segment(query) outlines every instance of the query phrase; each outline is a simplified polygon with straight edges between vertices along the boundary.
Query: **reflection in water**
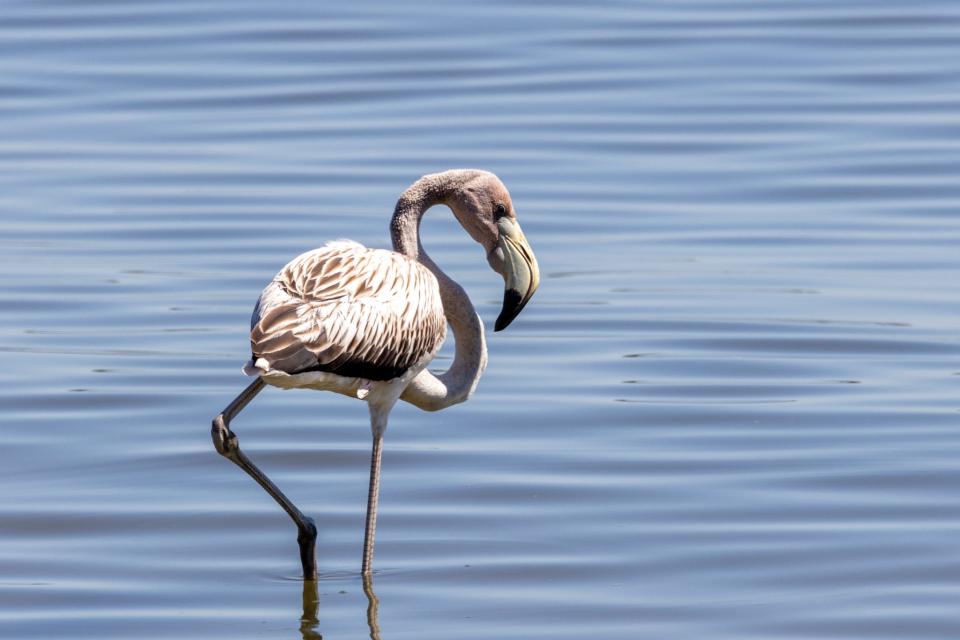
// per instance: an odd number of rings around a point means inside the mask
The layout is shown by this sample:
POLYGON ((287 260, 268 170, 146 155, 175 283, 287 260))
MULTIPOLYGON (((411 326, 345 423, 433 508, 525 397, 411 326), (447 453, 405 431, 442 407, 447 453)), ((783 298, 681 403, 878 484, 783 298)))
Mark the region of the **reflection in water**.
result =
POLYGON ((363 589, 368 599, 367 616, 367 621, 370 633, 370 640, 380 640, 380 632, 378 620, 378 611, 379 601, 373 589, 373 582, 372 575, 367 574, 363 576, 363 589))
POLYGON ((303 580, 303 612, 301 618, 300 630, 302 635, 303 640, 322 640, 322 636, 318 630, 319 618, 318 620, 319 599, 317 581, 313 580, 303 580))
MULTIPOLYGON (((319 599, 317 582, 305 580, 303 584, 302 598, 303 602, 303 611, 300 622, 300 629, 303 640, 323 640, 318 628, 319 624, 319 599)), ((372 576, 366 574, 362 579, 363 590, 368 600, 367 613, 367 622, 371 640, 380 640, 380 631, 378 619, 378 611, 379 601, 374 591, 372 576)))

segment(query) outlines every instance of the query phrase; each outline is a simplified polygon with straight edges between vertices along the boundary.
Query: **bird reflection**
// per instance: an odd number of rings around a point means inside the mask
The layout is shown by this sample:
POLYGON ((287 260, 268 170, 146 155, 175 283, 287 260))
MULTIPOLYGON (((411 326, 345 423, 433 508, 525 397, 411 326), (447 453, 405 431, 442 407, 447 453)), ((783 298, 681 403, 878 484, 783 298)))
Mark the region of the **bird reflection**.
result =
POLYGON ((303 640, 323 640, 322 636, 318 630, 319 621, 318 616, 319 600, 317 580, 303 580, 303 612, 301 618, 300 630, 302 635, 303 640))
POLYGON ((373 585, 372 574, 364 574, 362 578, 363 580, 363 590, 368 599, 367 616, 367 621, 370 633, 370 640, 381 640, 378 618, 378 611, 379 601, 373 589, 373 585))
MULTIPOLYGON (((312 580, 304 580, 302 596, 303 602, 303 611, 300 621, 300 629, 303 640, 323 640, 322 635, 318 630, 319 620, 319 598, 317 582, 312 580)), ((370 640, 381 640, 378 614, 379 600, 374 592, 372 575, 366 573, 362 578, 363 589, 368 601, 366 616, 369 632, 370 640)))

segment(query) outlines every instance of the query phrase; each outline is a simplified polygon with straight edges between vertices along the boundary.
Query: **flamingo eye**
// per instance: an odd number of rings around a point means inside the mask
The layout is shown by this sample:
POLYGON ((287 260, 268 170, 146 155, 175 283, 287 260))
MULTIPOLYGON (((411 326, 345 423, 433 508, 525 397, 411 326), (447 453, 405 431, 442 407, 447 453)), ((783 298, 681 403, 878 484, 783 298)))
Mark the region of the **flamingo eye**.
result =
POLYGON ((496 203, 494 210, 495 217, 498 218, 505 216, 507 212, 506 206, 502 203, 496 203))

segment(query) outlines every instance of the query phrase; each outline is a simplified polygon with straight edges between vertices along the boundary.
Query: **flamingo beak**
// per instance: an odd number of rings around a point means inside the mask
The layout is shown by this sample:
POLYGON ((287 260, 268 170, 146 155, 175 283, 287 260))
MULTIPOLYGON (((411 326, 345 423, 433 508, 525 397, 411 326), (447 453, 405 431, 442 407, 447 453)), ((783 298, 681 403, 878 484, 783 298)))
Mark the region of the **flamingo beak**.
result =
POLYGON ((497 247, 503 255, 503 275, 505 282, 505 289, 501 312, 495 323, 494 330, 500 331, 506 328, 519 314, 538 288, 540 279, 537 261, 516 219, 504 217, 497 221, 499 236, 497 247))

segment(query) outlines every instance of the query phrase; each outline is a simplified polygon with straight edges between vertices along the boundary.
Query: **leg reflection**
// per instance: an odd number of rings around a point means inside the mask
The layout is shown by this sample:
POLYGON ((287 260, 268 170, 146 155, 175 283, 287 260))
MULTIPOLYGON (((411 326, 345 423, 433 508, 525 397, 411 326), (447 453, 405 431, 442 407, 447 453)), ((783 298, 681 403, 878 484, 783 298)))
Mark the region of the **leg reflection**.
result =
POLYGON ((371 640, 380 640, 380 631, 378 619, 378 611, 379 601, 373 589, 373 579, 372 574, 367 573, 362 575, 363 589, 368 599, 367 616, 367 621, 370 633, 371 640))
POLYGON ((319 621, 318 617, 319 599, 317 582, 314 580, 304 580, 303 585, 303 613, 301 619, 300 629, 303 640, 323 640, 321 635, 318 630, 319 621))
MULTIPOLYGON (((323 640, 322 635, 318 630, 319 622, 319 598, 317 581, 305 580, 303 584, 302 598, 303 602, 303 611, 301 619, 300 629, 303 640, 323 640)), ((362 575, 362 582, 363 590, 368 600, 367 613, 367 622, 371 640, 381 640, 378 616, 379 601, 373 589, 373 582, 371 574, 362 575)))

